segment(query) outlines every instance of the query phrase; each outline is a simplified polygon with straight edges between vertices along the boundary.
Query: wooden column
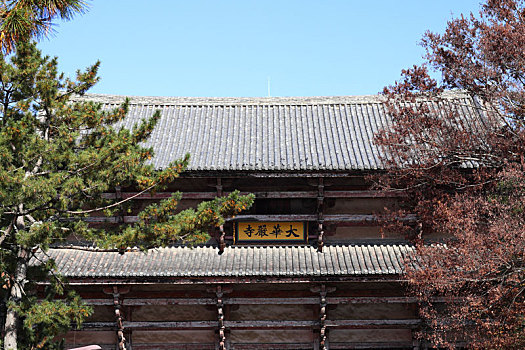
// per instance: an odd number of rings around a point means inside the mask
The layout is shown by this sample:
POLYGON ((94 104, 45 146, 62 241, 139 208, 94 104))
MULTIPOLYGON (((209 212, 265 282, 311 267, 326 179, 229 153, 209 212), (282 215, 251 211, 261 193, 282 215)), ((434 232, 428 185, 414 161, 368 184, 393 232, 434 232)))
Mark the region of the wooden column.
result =
POLYGON ((224 316, 223 303, 223 294, 221 286, 218 286, 216 291, 217 301, 218 323, 219 346, 219 350, 225 350, 226 337, 225 336, 224 316))
POLYGON ((326 344, 327 340, 326 317, 327 317, 326 312, 326 305, 327 307, 326 298, 326 289, 325 284, 321 285, 320 296, 320 313, 319 317, 320 327, 320 337, 319 346, 320 350, 324 350, 327 349, 326 344))
POLYGON ((324 180, 321 176, 318 181, 318 185, 317 206, 317 213, 318 235, 318 245, 317 243, 318 252, 322 252, 324 244, 324 229, 323 225, 324 223, 324 216, 323 212, 324 208, 324 180))
POLYGON ((323 283, 319 286, 311 288, 311 291, 315 293, 319 293, 319 334, 318 341, 314 341, 314 348, 321 350, 327 350, 329 342, 328 343, 327 316, 327 293, 335 291, 335 287, 327 287, 323 283))
POLYGON ((213 292, 216 296, 217 315, 218 337, 218 341, 216 349, 221 350, 228 349, 228 345, 227 332, 225 324, 225 311, 224 294, 231 292, 231 288, 224 288, 220 285, 215 288, 209 288, 207 292, 213 292))
POLYGON ((224 253, 224 250, 226 246, 225 241, 225 236, 224 225, 220 225, 219 228, 220 233, 219 238, 219 250, 218 254, 220 255, 224 253))
MULTIPOLYGON (((122 195, 121 186, 116 186, 115 189, 115 201, 118 202, 122 200, 122 195)), ((124 211, 122 206, 117 215, 116 220, 119 223, 123 223, 124 221, 125 212, 124 211)))
POLYGON ((125 294, 129 292, 129 288, 121 288, 119 289, 116 285, 112 288, 105 288, 103 293, 110 294, 113 298, 113 303, 116 320, 117 334, 117 345, 119 350, 127 350, 126 345, 126 339, 124 335, 124 328, 123 323, 124 319, 121 312, 122 303, 121 300, 121 294, 125 294))
MULTIPOLYGON (((219 244, 219 256, 223 253, 226 246, 225 241, 225 235, 224 226, 220 224, 219 231, 219 240, 218 238, 219 244)), ((222 197, 223 195, 223 190, 222 181, 220 177, 218 177, 216 181, 218 181, 216 183, 217 197, 222 197)))
POLYGON ((222 197, 223 195, 223 191, 222 180, 219 176, 217 179, 217 181, 215 187, 216 187, 217 193, 217 197, 222 197))

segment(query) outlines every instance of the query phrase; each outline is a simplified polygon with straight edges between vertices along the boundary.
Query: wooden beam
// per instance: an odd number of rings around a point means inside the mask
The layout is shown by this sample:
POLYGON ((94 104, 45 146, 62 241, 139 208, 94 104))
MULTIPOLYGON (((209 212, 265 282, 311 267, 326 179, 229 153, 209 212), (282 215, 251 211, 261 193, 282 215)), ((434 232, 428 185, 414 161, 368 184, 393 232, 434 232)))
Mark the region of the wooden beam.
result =
POLYGON ((386 341, 388 342, 346 342, 330 343, 330 349, 406 349, 413 348, 412 342, 386 341))
MULTIPOLYGON (((319 297, 308 297, 268 298, 239 298, 234 297, 230 298, 225 298, 222 302, 226 305, 302 305, 304 304, 315 305, 319 303, 319 297)), ((127 298, 122 301, 122 305, 129 306, 162 305, 215 305, 217 301, 213 298, 127 298)), ((402 303, 416 303, 417 299, 413 297, 331 297, 327 296, 327 304, 331 305, 344 304, 366 304, 385 303, 389 304, 402 303)), ((83 301, 90 305, 113 305, 113 301, 108 299, 83 299, 83 301)))
POLYGON ((402 198, 406 196, 406 195, 400 192, 394 192, 392 191, 388 192, 378 191, 365 190, 361 191, 325 191, 324 194, 326 198, 402 198))
MULTIPOLYGON (((299 214, 289 214, 287 215, 239 215, 227 221, 235 221, 239 220, 250 221, 317 221, 317 215, 299 214)), ((334 222, 340 222, 360 224, 368 223, 372 224, 378 221, 374 215, 325 215, 325 221, 334 222)), ((116 217, 93 216, 85 218, 85 221, 92 223, 133 223, 138 221, 138 216, 130 216, 116 217)))
MULTIPOLYGON (((361 320, 326 320, 326 326, 332 328, 350 328, 354 329, 379 328, 413 328, 418 326, 422 322, 418 319, 377 319, 361 320)), ((243 320, 239 321, 224 321, 224 327, 231 329, 280 329, 303 328, 311 328, 317 326, 319 322, 316 320, 243 320)), ((127 329, 213 329, 217 328, 217 321, 124 321, 124 327, 127 329)), ((115 322, 85 322, 81 325, 83 329, 115 329, 115 322)))
MULTIPOLYGON (((172 350, 176 348, 187 350, 217 350, 215 344, 208 344, 182 343, 141 343, 133 342, 133 350, 172 350)), ((161 341, 164 339, 159 339, 156 341, 161 341)), ((243 350, 247 350, 244 348, 243 346, 243 350)), ((261 348, 256 350, 262 350, 261 348)))
MULTIPOLYGON (((327 198, 390 198, 403 197, 403 193, 393 192, 387 192, 362 190, 360 191, 325 191, 324 196, 327 198)), ((294 198, 317 198, 319 192, 315 191, 258 191, 253 192, 257 198, 279 199, 294 198)), ((217 196, 217 192, 182 192, 182 199, 200 199, 204 200, 208 199, 212 199, 217 196)), ((152 200, 156 200, 170 198, 174 192, 158 192, 152 195, 147 193, 139 195, 133 199, 152 200)), ((139 192, 121 192, 120 195, 123 200, 137 195, 139 192)), ((102 197, 106 199, 117 199, 117 193, 103 193, 102 197)), ((241 195, 245 195, 251 192, 241 192, 241 195)), ((232 192, 224 192, 223 195, 227 195, 232 192)))
MULTIPOLYGON (((344 342, 330 343, 330 349, 409 349, 413 348, 412 342, 386 341, 388 342, 344 342)), ((217 348, 213 345, 182 343, 174 343, 170 344, 160 343, 150 343, 152 344, 139 343, 133 342, 133 349, 140 350, 171 350, 175 348, 179 348, 187 350, 213 350, 217 348)), ((312 348, 312 342, 307 343, 262 343, 236 344, 234 348, 241 350, 272 350, 277 349, 288 350, 307 349, 312 348)))
MULTIPOLYGON (((353 214, 334 214, 330 215, 324 215, 324 222, 333 223, 338 223, 344 226, 365 225, 365 226, 378 224, 379 217, 375 215, 353 214)), ((318 217, 316 214, 288 214, 284 215, 278 214, 280 215, 239 215, 234 218, 228 219, 228 221, 235 221, 239 220, 250 221, 317 221, 318 217)), ((109 217, 97 216, 84 218, 84 220, 91 223, 133 223, 138 221, 138 216, 109 217)), ((410 222, 415 221, 415 217, 412 213, 398 220, 402 221, 406 221, 410 222)))
POLYGON ((134 299, 128 298, 124 300, 125 305, 131 306, 148 305, 215 305, 217 301, 213 298, 172 298, 150 299, 134 299))
MULTIPOLYGON (((310 214, 288 214, 286 215, 239 215, 230 220, 259 221, 318 221, 318 215, 316 214, 308 215, 310 214)), ((324 222, 337 223, 337 222, 359 224, 377 224, 379 217, 375 215, 353 214, 332 214, 330 215, 324 215, 323 218, 324 222)))
POLYGON ((327 297, 327 304, 364 304, 387 303, 393 303, 391 304, 400 303, 416 303, 417 299, 414 297, 327 297))
POLYGON ((421 319, 378 319, 376 320, 326 320, 326 326, 332 328, 388 328, 396 326, 400 326, 404 328, 410 328, 415 327, 421 324, 421 319))

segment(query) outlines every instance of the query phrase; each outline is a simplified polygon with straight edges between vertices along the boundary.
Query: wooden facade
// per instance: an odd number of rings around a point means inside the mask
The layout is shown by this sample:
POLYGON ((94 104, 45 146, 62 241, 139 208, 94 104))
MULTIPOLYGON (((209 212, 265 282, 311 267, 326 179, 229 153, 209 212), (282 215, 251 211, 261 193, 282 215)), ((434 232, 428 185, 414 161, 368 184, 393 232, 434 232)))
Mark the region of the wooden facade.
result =
MULTIPOLYGON (((70 282, 95 309, 95 314, 84 325, 82 330, 70 332, 67 336, 68 345, 75 347, 95 342, 107 349, 115 348, 121 331, 127 349, 237 349, 279 349, 418 348, 413 332, 419 323, 415 301, 405 296, 399 274, 370 271, 367 275, 339 273, 302 276, 292 273, 288 276, 246 275, 195 277, 189 272, 185 277, 147 277, 113 276, 94 278, 70 277, 70 282)), ((209 244, 219 255, 222 239, 226 252, 240 243, 234 243, 233 230, 235 221, 305 221, 309 230, 308 241, 299 245, 312 247, 315 254, 325 255, 332 246, 395 246, 403 243, 403 238, 393 233, 381 234, 377 219, 385 205, 394 205, 400 198, 368 191, 361 176, 301 177, 261 177, 248 175, 238 178, 182 177, 173 189, 186 188, 180 208, 193 206, 199 201, 225 194, 234 189, 257 194, 255 204, 249 211, 228 222, 221 231, 217 230, 209 244)), ((145 196, 135 199, 137 208, 172 193, 156 193, 155 198, 145 196)), ((132 222, 134 217, 130 215, 124 217, 106 218, 91 217, 93 222, 100 225, 100 221, 132 222)), ((356 264, 365 263, 367 256, 357 256, 356 264)), ((120 197, 132 196, 133 192, 120 192, 120 197)), ((259 243, 241 243, 270 249, 259 243)), ((280 244, 293 249, 293 242, 280 244)))
MULTIPOLYGON (((385 208, 403 206, 403 194, 373 192, 367 179, 371 173, 382 171, 380 151, 373 144, 373 133, 388 124, 388 117, 379 97, 334 98, 178 99, 139 98, 132 100, 128 125, 158 109, 163 112, 158 133, 153 135, 151 143, 158 155, 153 161, 158 167, 179 156, 185 145, 192 156, 191 167, 164 192, 137 196, 133 189, 119 189, 104 195, 108 198, 133 198, 133 208, 115 217, 92 216, 88 219, 94 226, 134 222, 139 209, 176 191, 182 191, 181 209, 195 206, 201 201, 224 195, 234 190, 257 195, 253 207, 211 233, 209 244, 194 249, 175 247, 160 249, 147 254, 133 251, 124 254, 96 252, 71 239, 70 246, 51 249, 58 267, 84 299, 95 308, 95 313, 80 330, 68 332, 66 339, 69 347, 96 343, 106 349, 416 349, 421 346, 415 336, 419 321, 416 301, 405 295, 402 274, 404 261, 411 248, 399 233, 382 231, 378 223, 385 208), (239 222, 268 223, 302 222, 308 231, 304 241, 236 242, 234 229, 239 222)), ((111 107, 123 98, 103 96, 89 96, 111 107)), ((409 215, 401 220, 415 220, 409 215)))

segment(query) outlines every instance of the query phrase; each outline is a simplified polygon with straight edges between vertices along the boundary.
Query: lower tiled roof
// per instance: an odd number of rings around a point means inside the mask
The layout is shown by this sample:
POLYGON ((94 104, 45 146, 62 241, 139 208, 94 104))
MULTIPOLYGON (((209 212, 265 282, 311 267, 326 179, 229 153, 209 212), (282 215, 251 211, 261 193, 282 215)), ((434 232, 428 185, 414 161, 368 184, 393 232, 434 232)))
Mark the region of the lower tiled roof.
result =
MULTIPOLYGON (((63 275, 70 278, 137 278, 160 277, 258 277, 262 276, 275 277, 298 277, 368 275, 389 275, 402 273, 405 257, 414 249, 410 245, 326 245, 321 254, 313 246, 237 246, 227 247, 221 256, 216 247, 173 247, 154 249, 147 252, 134 251, 124 253, 64 248, 50 249, 47 254, 55 259, 58 270, 63 275)), ((42 253, 38 253, 40 261, 44 257, 42 253)))

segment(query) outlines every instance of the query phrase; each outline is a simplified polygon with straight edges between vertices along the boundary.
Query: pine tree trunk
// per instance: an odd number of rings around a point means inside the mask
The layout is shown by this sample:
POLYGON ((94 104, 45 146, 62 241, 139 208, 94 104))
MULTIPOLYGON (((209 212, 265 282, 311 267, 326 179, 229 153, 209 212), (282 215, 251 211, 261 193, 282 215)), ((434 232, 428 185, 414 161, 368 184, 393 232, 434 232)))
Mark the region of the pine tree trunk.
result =
MULTIPOLYGON (((23 296, 23 289, 26 281, 26 277, 29 252, 25 249, 21 247, 18 254, 17 265, 14 278, 14 282, 11 288, 8 302, 18 304, 23 296)), ((6 316, 5 325, 4 348, 6 350, 17 350, 17 342, 18 328, 20 323, 18 314, 13 309, 8 307, 6 316)))

